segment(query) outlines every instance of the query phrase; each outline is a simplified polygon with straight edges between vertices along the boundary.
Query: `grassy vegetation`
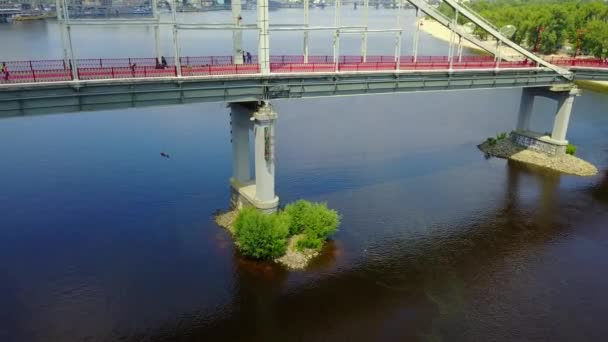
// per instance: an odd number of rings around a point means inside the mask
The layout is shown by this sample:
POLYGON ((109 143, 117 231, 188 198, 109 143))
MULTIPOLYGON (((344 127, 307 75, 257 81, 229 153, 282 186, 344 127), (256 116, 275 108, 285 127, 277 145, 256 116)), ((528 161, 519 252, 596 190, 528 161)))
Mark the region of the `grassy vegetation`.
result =
POLYGON ((495 137, 488 137, 486 140, 486 141, 490 146, 494 146, 499 142, 506 139, 508 134, 505 132, 501 133, 500 133, 495 137))
POLYGON ((300 200, 286 206, 285 210, 269 215, 252 208, 245 208, 240 211, 235 221, 235 237, 238 248, 243 255, 256 259, 271 259, 279 257, 285 254, 289 238, 298 234, 303 234, 302 238, 298 241, 297 248, 303 248, 320 249, 328 238, 336 231, 340 223, 340 217, 337 211, 327 208, 326 203, 312 203, 304 200, 300 200))
POLYGON ((566 148, 566 153, 570 155, 575 155, 577 150, 577 148, 576 146, 572 144, 568 144, 566 148))

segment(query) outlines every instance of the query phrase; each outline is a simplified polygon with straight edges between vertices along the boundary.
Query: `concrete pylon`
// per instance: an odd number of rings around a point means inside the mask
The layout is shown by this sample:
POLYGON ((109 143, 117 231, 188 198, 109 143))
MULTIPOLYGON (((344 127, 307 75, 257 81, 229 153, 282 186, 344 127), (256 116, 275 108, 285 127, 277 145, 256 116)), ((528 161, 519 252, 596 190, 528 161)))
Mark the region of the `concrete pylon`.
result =
POLYGON ((523 88, 522 91, 519 113, 517 124, 517 131, 525 132, 530 130, 530 122, 534 101, 534 94, 533 89, 529 88, 523 88))
POLYGON ((560 94, 558 101, 557 111, 554 119, 554 123, 552 132, 551 137, 554 140, 562 143, 563 144, 567 144, 566 135, 568 127, 573 104, 575 96, 579 95, 578 89, 574 89, 570 91, 560 94))
POLYGON ((268 103, 264 103, 254 114, 255 121, 254 125, 255 143, 255 167, 256 193, 256 200, 261 202, 270 203, 276 202, 278 205, 278 199, 275 194, 275 172, 274 141, 276 114, 268 103))
POLYGON ((251 181, 250 147, 249 138, 249 131, 251 127, 250 114, 250 110, 247 108, 237 104, 231 104, 231 137, 233 158, 232 166, 233 170, 232 177, 234 180, 244 184, 251 181))
POLYGON ((525 147, 531 149, 551 155, 557 155, 565 153, 568 143, 566 136, 573 104, 575 97, 580 95, 580 91, 576 86, 570 85, 562 85, 546 88, 523 88, 516 131, 512 133, 512 138, 516 143, 525 147), (541 133, 534 132, 530 130, 530 122, 535 96, 540 96, 552 99, 558 102, 551 136, 541 133))
POLYGON ((278 206, 279 200, 275 193, 275 160, 274 143, 276 114, 269 103, 247 102, 245 103, 231 103, 231 129, 233 157, 233 174, 230 180, 231 188, 231 202, 233 207, 240 208, 244 206, 251 206, 265 212, 275 212, 278 206), (251 149, 249 135, 249 129, 253 130, 253 160, 251 160, 251 149), (254 169, 254 178, 251 178, 251 167, 253 163, 254 169))

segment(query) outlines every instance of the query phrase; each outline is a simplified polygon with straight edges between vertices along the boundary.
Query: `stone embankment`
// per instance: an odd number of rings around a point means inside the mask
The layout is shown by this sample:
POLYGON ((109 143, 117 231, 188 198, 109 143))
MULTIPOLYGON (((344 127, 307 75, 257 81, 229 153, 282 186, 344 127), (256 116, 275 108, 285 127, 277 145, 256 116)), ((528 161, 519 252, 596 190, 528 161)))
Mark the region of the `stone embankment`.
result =
MULTIPOLYGON (((290 269, 299 270, 304 269, 314 257, 319 255, 318 251, 311 249, 306 249, 300 250, 296 248, 297 241, 304 236, 302 235, 295 235, 290 238, 285 255, 281 257, 274 259, 274 261, 290 269)), ((238 210, 230 210, 232 211, 220 212, 214 217, 215 223, 229 231, 231 235, 235 235, 234 224, 238 214, 238 210)), ((236 240, 234 244, 237 244, 236 240)))
POLYGON ((588 162, 574 156, 566 154, 557 156, 549 156, 545 154, 526 149, 514 143, 508 138, 497 141, 494 145, 490 145, 487 141, 478 146, 480 150, 489 155, 502 158, 518 161, 537 166, 568 174, 580 176, 592 176, 598 174, 598 169, 593 165, 588 162))

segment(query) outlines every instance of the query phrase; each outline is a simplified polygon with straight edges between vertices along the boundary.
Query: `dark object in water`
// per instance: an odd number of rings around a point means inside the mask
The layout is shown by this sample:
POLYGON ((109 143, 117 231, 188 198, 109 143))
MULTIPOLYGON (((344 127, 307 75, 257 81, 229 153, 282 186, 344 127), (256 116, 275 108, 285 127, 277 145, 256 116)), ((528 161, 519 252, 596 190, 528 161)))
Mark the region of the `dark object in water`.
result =
POLYGON ((160 155, 165 158, 170 158, 170 157, 167 153, 161 152, 160 155))

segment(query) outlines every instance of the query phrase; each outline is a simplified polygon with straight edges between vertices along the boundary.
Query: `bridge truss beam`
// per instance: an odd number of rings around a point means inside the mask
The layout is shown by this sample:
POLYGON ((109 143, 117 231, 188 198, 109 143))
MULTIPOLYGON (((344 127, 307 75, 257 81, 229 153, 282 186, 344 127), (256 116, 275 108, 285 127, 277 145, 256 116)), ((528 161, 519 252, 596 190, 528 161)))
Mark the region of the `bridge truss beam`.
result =
POLYGON ((17 84, 5 88, 0 94, 0 117, 101 110, 135 107, 204 102, 237 102, 279 99, 382 94, 428 91, 505 88, 536 87, 569 84, 569 81, 549 70, 528 69, 524 70, 510 69, 497 74, 492 70, 443 71, 389 72, 376 72, 363 74, 343 72, 312 75, 287 74, 255 75, 232 75, 212 77, 160 78, 156 79, 140 78, 117 80, 80 81, 78 87, 74 87, 74 82, 69 81, 50 84, 21 85, 17 84))
MULTIPOLYGON (((519 53, 523 56, 535 62, 540 66, 545 67, 554 71, 568 79, 572 79, 572 73, 567 70, 547 62, 539 57, 516 44, 500 33, 497 29, 470 10, 462 6, 456 0, 442 0, 458 13, 472 22, 495 38, 499 42, 511 48, 519 53)), ((472 35, 465 32, 456 22, 445 16, 436 9, 423 0, 406 0, 417 8, 419 8, 425 13, 441 24, 477 46, 497 56, 500 55, 499 49, 492 50, 481 41, 472 35)))

